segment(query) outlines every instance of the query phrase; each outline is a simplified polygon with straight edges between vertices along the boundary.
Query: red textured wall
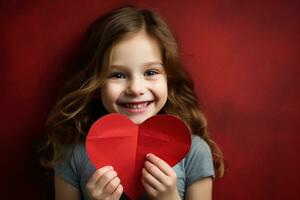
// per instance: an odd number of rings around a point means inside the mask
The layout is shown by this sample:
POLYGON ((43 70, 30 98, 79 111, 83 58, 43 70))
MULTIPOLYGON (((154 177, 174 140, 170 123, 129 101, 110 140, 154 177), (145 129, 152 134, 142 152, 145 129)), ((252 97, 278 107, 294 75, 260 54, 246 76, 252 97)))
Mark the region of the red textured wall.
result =
MULTIPOLYGON (((184 5, 173 1, 126 1, 129 3, 157 10, 169 23, 175 32, 180 43, 181 54, 185 64, 195 81, 195 85, 207 116, 211 134, 223 149, 228 166, 224 178, 215 182, 214 199, 248 200, 281 199, 297 200, 300 196, 298 168, 300 168, 298 122, 300 118, 300 86, 298 77, 300 73, 300 4, 296 1, 286 1, 267 3, 249 1, 195 2, 186 0, 184 5)), ((29 198, 34 199, 50 199, 51 187, 43 177, 35 161, 36 157, 33 146, 42 133, 42 127, 48 112, 55 100, 58 89, 68 74, 72 61, 76 56, 85 29, 93 19, 114 7, 123 4, 121 0, 109 3, 102 1, 65 0, 61 1, 1 1, 0 6, 0 87, 2 95, 0 99, 1 117, 1 143, 0 147, 2 155, 1 170, 1 189, 3 194, 11 199, 29 198)))

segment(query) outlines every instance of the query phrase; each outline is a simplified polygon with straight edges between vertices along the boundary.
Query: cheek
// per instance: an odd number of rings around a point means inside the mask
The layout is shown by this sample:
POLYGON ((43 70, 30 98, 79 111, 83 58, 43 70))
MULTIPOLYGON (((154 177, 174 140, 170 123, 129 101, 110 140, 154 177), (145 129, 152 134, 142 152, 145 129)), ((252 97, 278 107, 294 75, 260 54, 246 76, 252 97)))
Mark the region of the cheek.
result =
POLYGON ((100 92, 101 90, 101 99, 104 105, 110 104, 114 103, 117 99, 119 95, 119 91, 118 87, 115 86, 111 84, 106 84, 101 88, 100 92))
POLYGON ((164 100, 166 100, 168 95, 168 91, 167 82, 165 80, 161 80, 163 81, 157 82, 157 84, 155 84, 155 89, 157 96, 159 96, 161 99, 162 100, 166 101, 164 100))

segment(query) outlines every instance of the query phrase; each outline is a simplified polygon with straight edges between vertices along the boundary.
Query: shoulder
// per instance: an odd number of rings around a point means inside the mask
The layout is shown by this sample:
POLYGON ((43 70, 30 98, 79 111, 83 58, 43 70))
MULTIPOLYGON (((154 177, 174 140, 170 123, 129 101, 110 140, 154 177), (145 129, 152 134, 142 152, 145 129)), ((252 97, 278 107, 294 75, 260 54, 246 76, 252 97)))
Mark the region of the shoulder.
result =
POLYGON ((70 164, 74 164, 81 161, 85 158, 85 153, 86 155, 85 148, 85 144, 83 143, 77 143, 79 144, 72 145, 68 145, 63 147, 62 158, 60 161, 61 163, 70 164))
POLYGON ((209 146, 206 141, 199 136, 197 135, 193 135, 191 136, 192 138, 192 146, 196 146, 199 145, 205 148, 209 148, 209 146))
POLYGON ((63 147, 62 152, 62 156, 57 165, 57 168, 68 168, 75 169, 77 168, 79 163, 85 158, 85 148, 84 144, 79 143, 75 145, 67 145, 63 147))
POLYGON ((83 181, 87 182, 86 181, 86 180, 95 170, 94 166, 91 164, 86 152, 84 143, 79 143, 74 146, 68 146, 64 147, 63 152, 63 157, 61 161, 59 162, 55 168, 55 174, 61 176, 63 179, 77 188, 79 188, 79 184, 83 181))
POLYGON ((193 135, 192 138, 192 142, 190 150, 186 157, 185 156, 184 163, 185 172, 187 179, 187 185, 189 185, 195 181, 196 180, 206 177, 215 177, 213 162, 212 154, 211 150, 209 146, 205 140, 198 136, 193 135))
POLYGON ((68 145, 63 147, 62 157, 59 161, 55 168, 56 174, 66 174, 72 175, 74 176, 78 174, 80 169, 82 168, 82 164, 85 163, 87 158, 85 150, 85 144, 81 143, 77 143, 79 144, 72 145, 68 145))
POLYGON ((211 150, 209 146, 206 141, 199 136, 193 135, 192 136, 192 141, 191 145, 190 150, 186 158, 188 159, 189 158, 191 159, 196 156, 199 158, 201 158, 212 159, 212 155, 211 150))

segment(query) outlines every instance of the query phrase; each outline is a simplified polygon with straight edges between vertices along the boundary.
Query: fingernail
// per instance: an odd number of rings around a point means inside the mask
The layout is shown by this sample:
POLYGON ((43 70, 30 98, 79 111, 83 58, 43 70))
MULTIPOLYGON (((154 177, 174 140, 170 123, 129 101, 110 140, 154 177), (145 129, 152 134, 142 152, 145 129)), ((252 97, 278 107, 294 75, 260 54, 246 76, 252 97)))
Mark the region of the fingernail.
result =
POLYGON ((121 184, 118 189, 119 192, 122 192, 123 190, 123 186, 121 184))

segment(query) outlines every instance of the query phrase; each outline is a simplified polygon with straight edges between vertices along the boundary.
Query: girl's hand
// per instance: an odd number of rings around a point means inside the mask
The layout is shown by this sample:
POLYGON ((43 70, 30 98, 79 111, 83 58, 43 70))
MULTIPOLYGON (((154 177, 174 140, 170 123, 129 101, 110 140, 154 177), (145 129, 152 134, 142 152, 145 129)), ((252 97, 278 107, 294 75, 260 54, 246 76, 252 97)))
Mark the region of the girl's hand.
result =
POLYGON ((113 170, 113 167, 109 166, 105 166, 95 171, 94 173, 88 181, 86 185, 86 189, 89 197, 92 200, 119 200, 121 195, 123 191, 123 188, 121 184, 120 185, 120 180, 117 175, 116 171, 113 170))
POLYGON ((175 200, 180 199, 180 197, 178 193, 176 179, 177 181, 177 176, 174 170, 164 161, 158 157, 152 154, 147 154, 145 164, 144 162, 144 167, 142 170, 142 183, 147 193, 151 199, 158 200, 175 200))

